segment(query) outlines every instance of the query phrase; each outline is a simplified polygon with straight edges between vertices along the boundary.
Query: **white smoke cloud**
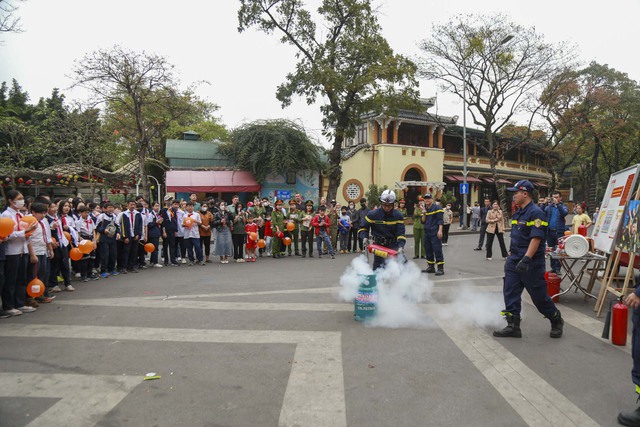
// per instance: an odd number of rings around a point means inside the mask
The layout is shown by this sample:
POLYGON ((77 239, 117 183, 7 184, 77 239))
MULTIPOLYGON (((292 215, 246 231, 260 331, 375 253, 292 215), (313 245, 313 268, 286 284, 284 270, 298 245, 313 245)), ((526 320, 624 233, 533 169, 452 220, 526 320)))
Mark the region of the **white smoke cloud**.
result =
MULTIPOLYGON (((432 292, 434 284, 420 269, 414 262, 400 263, 393 258, 388 260, 384 268, 376 271, 378 298, 376 315, 364 322, 367 326, 389 328, 429 328, 436 327, 434 320, 451 322, 454 326, 464 327, 499 328, 506 324, 499 313, 504 309, 502 293, 483 292, 475 289, 466 282, 461 285, 454 282, 446 283, 451 289, 450 293, 437 293, 446 297, 444 301, 432 301, 432 292), (424 303, 430 302, 428 312, 424 303)), ((366 276, 374 273, 364 255, 354 258, 340 279, 341 287, 338 296, 341 301, 353 303, 358 294, 358 288, 366 276)))
MULTIPOLYGON (((384 269, 376 270, 377 279, 378 300, 376 316, 364 322, 369 326, 392 328, 415 327, 422 328, 431 327, 435 324, 419 305, 429 299, 433 285, 426 275, 422 274, 419 267, 413 261, 403 264, 389 258, 384 269)), ((354 259, 340 279, 341 288, 339 294, 340 300, 352 303, 358 293, 358 288, 365 275, 374 274, 364 255, 354 259)))
POLYGON ((475 290, 466 283, 459 287, 456 287, 455 296, 450 303, 438 306, 434 312, 434 316, 437 316, 439 320, 449 322, 455 326, 463 327, 466 326, 474 326, 482 328, 499 328, 507 325, 499 313, 504 309, 504 301, 501 293, 482 292, 475 290))

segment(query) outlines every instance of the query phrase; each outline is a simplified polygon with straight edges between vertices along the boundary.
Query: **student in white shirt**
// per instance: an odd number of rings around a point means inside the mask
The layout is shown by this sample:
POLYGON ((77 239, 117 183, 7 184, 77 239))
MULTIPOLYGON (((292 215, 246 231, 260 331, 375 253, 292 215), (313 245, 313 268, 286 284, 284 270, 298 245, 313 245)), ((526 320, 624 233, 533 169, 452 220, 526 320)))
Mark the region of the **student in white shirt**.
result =
POLYGON ((93 265, 93 260, 95 260, 95 244, 96 238, 95 225, 89 215, 89 208, 83 205, 78 207, 78 213, 81 217, 76 220, 76 228, 81 239, 81 241, 91 241, 94 245, 94 250, 88 254, 83 254, 83 258, 78 263, 82 281, 87 282, 90 280, 97 280, 98 276, 92 273, 93 265))
MULTIPOLYGON (((50 261, 53 257, 52 238, 49 225, 45 217, 48 210, 48 206, 42 203, 36 203, 31 204, 31 213, 38 221, 38 225, 33 231, 29 238, 30 246, 30 263, 28 271, 27 284, 37 277, 44 283, 48 282, 50 266, 50 261)), ((36 301, 40 303, 50 303, 53 299, 50 294, 50 290, 46 285, 44 295, 36 298, 36 301)))
POLYGON ((193 226, 184 228, 184 235, 183 239, 186 247, 189 260, 189 266, 195 265, 196 260, 201 265, 205 265, 202 249, 200 245, 199 225, 202 224, 199 213, 194 212, 194 204, 187 201, 185 219, 190 217, 193 222, 193 226), (194 255, 194 250, 195 252, 195 258, 194 255))
POLYGON ((34 230, 38 225, 36 221, 25 227, 20 225, 20 219, 24 216, 18 211, 24 208, 24 196, 16 190, 11 190, 6 193, 7 209, 2 213, 2 217, 11 218, 15 224, 13 233, 8 236, 6 244, 5 277, 5 282, 2 292, 2 306, 4 313, 13 316, 34 312, 35 308, 26 306, 26 295, 28 256, 29 251, 28 246, 27 234, 34 230))
POLYGON ((60 292, 61 288, 58 285, 58 276, 62 277, 64 282, 65 290, 70 291, 74 290, 71 284, 70 275, 69 247, 71 243, 67 237, 72 235, 68 232, 65 233, 63 221, 58 214, 59 206, 69 202, 63 201, 49 203, 48 212, 45 218, 50 227, 50 233, 56 240, 54 243, 52 240, 52 246, 54 253, 54 257, 50 262, 49 277, 47 286, 54 292, 60 292))

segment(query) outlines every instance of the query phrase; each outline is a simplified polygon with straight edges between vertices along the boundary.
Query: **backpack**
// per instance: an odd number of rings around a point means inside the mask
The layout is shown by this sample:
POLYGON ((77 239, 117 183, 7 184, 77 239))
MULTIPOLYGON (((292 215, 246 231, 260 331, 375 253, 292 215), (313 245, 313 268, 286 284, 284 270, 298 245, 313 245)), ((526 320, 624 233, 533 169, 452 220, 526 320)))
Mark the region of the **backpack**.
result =
POLYGON ((116 227, 114 219, 111 219, 111 221, 104 229, 104 234, 108 237, 112 238, 116 235, 117 231, 117 227, 116 227))

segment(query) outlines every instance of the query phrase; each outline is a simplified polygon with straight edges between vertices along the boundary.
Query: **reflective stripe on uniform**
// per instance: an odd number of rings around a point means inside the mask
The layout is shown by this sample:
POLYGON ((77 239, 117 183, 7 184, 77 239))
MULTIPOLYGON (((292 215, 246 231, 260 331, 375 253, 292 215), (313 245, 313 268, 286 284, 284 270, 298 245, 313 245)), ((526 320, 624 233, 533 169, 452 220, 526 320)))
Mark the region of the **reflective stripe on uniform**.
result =
MULTIPOLYGON (((533 226, 537 220, 533 220, 535 221, 529 221, 524 224, 527 226, 533 226)), ((540 220, 540 225, 543 226, 548 226, 548 222, 540 220)), ((514 225, 516 225, 520 222, 517 220, 512 220, 511 224, 514 225)))
POLYGON ((367 231, 367 229, 365 228, 361 228, 357 230, 357 233, 359 233, 363 231, 367 231))
POLYGON ((366 216, 365 215, 365 220, 370 223, 372 224, 383 225, 391 225, 404 224, 404 220, 385 221, 379 220, 372 220, 366 216))
POLYGON ((426 212, 425 215, 431 215, 439 213, 444 213, 444 210, 440 209, 438 210, 433 211, 429 212, 426 212))
POLYGON ((406 240, 406 237, 404 236, 399 236, 398 235, 397 240, 403 239, 401 240, 406 240))

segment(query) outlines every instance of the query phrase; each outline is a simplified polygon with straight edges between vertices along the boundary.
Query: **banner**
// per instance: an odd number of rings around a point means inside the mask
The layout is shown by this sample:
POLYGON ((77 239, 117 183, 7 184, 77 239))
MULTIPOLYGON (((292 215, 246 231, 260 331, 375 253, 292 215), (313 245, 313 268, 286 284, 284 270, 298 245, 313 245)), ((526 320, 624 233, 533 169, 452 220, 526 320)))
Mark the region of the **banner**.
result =
POLYGON ((640 165, 635 165, 611 175, 600 209, 599 215, 596 219, 592 237, 594 239, 595 249, 611 254, 613 247, 622 217, 628 200, 632 197, 640 166, 640 165))

